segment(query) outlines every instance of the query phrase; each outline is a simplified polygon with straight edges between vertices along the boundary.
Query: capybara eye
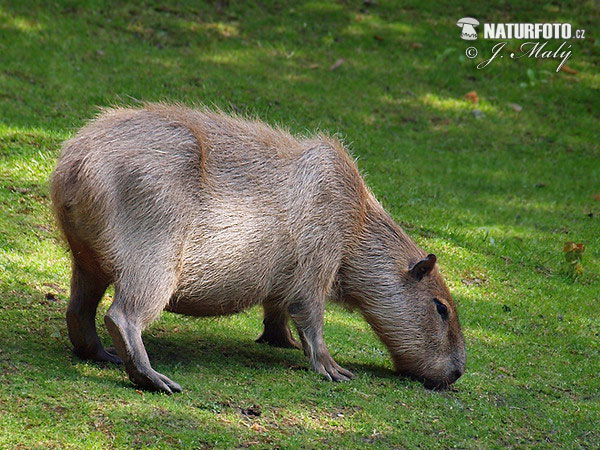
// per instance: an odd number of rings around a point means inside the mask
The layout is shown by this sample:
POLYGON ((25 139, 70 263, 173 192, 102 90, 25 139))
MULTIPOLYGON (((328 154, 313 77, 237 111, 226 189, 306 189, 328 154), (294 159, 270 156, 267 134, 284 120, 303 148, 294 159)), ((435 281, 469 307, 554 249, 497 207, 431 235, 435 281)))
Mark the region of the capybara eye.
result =
POLYGON ((448 310, 446 306, 437 299, 434 299, 434 302, 436 305, 437 310, 439 314, 442 318, 443 320, 447 320, 448 316, 448 310))

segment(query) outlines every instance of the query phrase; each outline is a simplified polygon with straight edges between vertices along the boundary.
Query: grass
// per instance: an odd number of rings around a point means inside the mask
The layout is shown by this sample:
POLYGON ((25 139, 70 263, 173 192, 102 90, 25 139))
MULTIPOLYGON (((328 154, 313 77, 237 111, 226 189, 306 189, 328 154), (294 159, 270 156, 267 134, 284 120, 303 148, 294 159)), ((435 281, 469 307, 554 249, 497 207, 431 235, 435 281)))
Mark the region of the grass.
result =
MULTIPOLYGON (((455 447, 600 447, 599 348, 600 314, 600 200, 600 98, 598 5, 592 1, 507 3, 408 1, 240 2, 138 1, 0 1, 0 447, 260 447, 455 447), (47 181, 62 142, 95 113, 98 105, 135 104, 140 100, 211 104, 257 116, 299 132, 316 128, 341 133, 376 195, 402 226, 427 250, 436 253, 459 306, 468 347, 468 370, 452 391, 428 392, 420 384, 394 376, 386 351, 359 316, 332 306, 327 310, 325 338, 336 360, 359 375, 353 382, 331 385, 308 370, 301 352, 266 348, 252 342, 261 329, 259 309, 217 321, 164 314, 144 335, 153 366, 183 385, 185 392, 171 397, 134 390, 121 368, 80 361, 71 354, 64 321, 69 281, 69 256, 59 240, 49 209, 47 181), (573 42, 573 54, 567 65, 578 73, 554 72, 558 62, 530 58, 496 61, 481 71, 474 66, 490 53, 493 41, 462 42, 455 21, 468 14, 484 22, 568 22, 587 31, 586 40, 573 42), (565 241, 584 242, 583 274, 575 280, 569 273, 562 250, 565 241), (471 43, 481 54, 473 61, 462 55, 471 43), (470 104, 463 95, 475 89, 480 103, 470 104), (345 60, 336 70, 328 70, 339 59, 345 60)), ((109 294, 102 304, 99 322, 111 299, 109 294)))

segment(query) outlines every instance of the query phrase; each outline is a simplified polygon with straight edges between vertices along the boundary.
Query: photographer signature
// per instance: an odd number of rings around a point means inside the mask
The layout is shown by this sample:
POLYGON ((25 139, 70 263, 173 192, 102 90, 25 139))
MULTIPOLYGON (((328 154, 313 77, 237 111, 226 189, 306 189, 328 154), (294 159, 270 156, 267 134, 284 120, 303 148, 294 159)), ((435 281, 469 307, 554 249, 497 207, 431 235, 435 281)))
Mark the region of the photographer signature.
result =
MULTIPOLYGON (((561 61, 556 69, 557 73, 561 68, 572 55, 571 49, 572 45, 564 41, 560 45, 556 50, 547 49, 548 41, 542 43, 538 42, 525 42, 520 45, 518 52, 507 49, 510 59, 519 59, 523 57, 545 59, 558 59, 561 61)), ((492 56, 488 59, 481 62, 477 66, 478 70, 487 66, 493 61, 498 58, 504 58, 503 51, 508 42, 501 42, 494 45, 492 49, 492 56)))

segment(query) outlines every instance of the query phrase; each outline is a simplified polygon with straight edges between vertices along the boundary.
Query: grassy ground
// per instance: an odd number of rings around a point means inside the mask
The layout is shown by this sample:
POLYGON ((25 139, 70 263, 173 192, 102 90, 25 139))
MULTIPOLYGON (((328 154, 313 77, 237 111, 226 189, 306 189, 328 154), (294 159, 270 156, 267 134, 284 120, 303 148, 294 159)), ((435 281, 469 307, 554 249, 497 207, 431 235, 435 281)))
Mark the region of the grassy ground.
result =
MULTIPOLYGON (((600 274, 600 125, 598 6, 594 1, 501 3, 430 1, 247 2, 147 1, 137 2, 67 1, 0 1, 0 447, 233 447, 353 447, 370 444, 380 447, 600 447, 599 368, 600 274), (252 342, 260 330, 260 310, 214 321, 164 314, 144 335, 154 367, 180 383, 186 392, 171 397, 134 390, 121 368, 82 362, 71 354, 64 321, 69 279, 69 253, 61 246, 50 214, 47 182, 62 142, 95 113, 97 105, 134 104, 140 100, 202 102, 257 115, 272 123, 284 123, 296 132, 317 128, 341 133, 357 158, 370 186, 392 214, 425 249, 436 253, 459 306, 468 347, 468 369, 454 389, 441 393, 426 391, 420 384, 396 377, 384 349, 360 317, 332 306, 326 315, 326 339, 336 360, 359 375, 354 382, 329 384, 310 371, 300 351, 267 349, 252 342), (567 64, 578 73, 554 72, 557 62, 528 59, 496 61, 481 71, 462 54, 469 44, 460 40, 456 20, 470 14, 485 22, 569 22, 588 31, 584 41, 573 41, 573 55, 567 64), (575 281, 569 272, 561 249, 567 240, 585 244, 582 275, 575 281), (477 91, 478 105, 463 98, 468 91, 477 91), (329 69, 339 58, 345 60, 336 70, 329 69)), ((493 41, 475 41, 481 55, 489 55, 493 41)), ((109 295, 100 306, 104 312, 110 303, 109 295)))

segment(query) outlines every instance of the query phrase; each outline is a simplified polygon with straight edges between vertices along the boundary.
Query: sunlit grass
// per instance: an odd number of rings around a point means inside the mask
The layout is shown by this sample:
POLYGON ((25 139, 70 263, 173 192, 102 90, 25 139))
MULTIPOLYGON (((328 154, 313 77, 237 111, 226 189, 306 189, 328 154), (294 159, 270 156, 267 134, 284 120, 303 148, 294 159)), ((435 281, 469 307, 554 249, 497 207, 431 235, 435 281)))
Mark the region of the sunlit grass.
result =
POLYGON ((1 8, 0 9, 0 29, 4 28, 7 29, 12 29, 20 32, 29 33, 37 32, 43 29, 43 27, 41 23, 27 18, 22 16, 16 16, 12 15, 1 8))

